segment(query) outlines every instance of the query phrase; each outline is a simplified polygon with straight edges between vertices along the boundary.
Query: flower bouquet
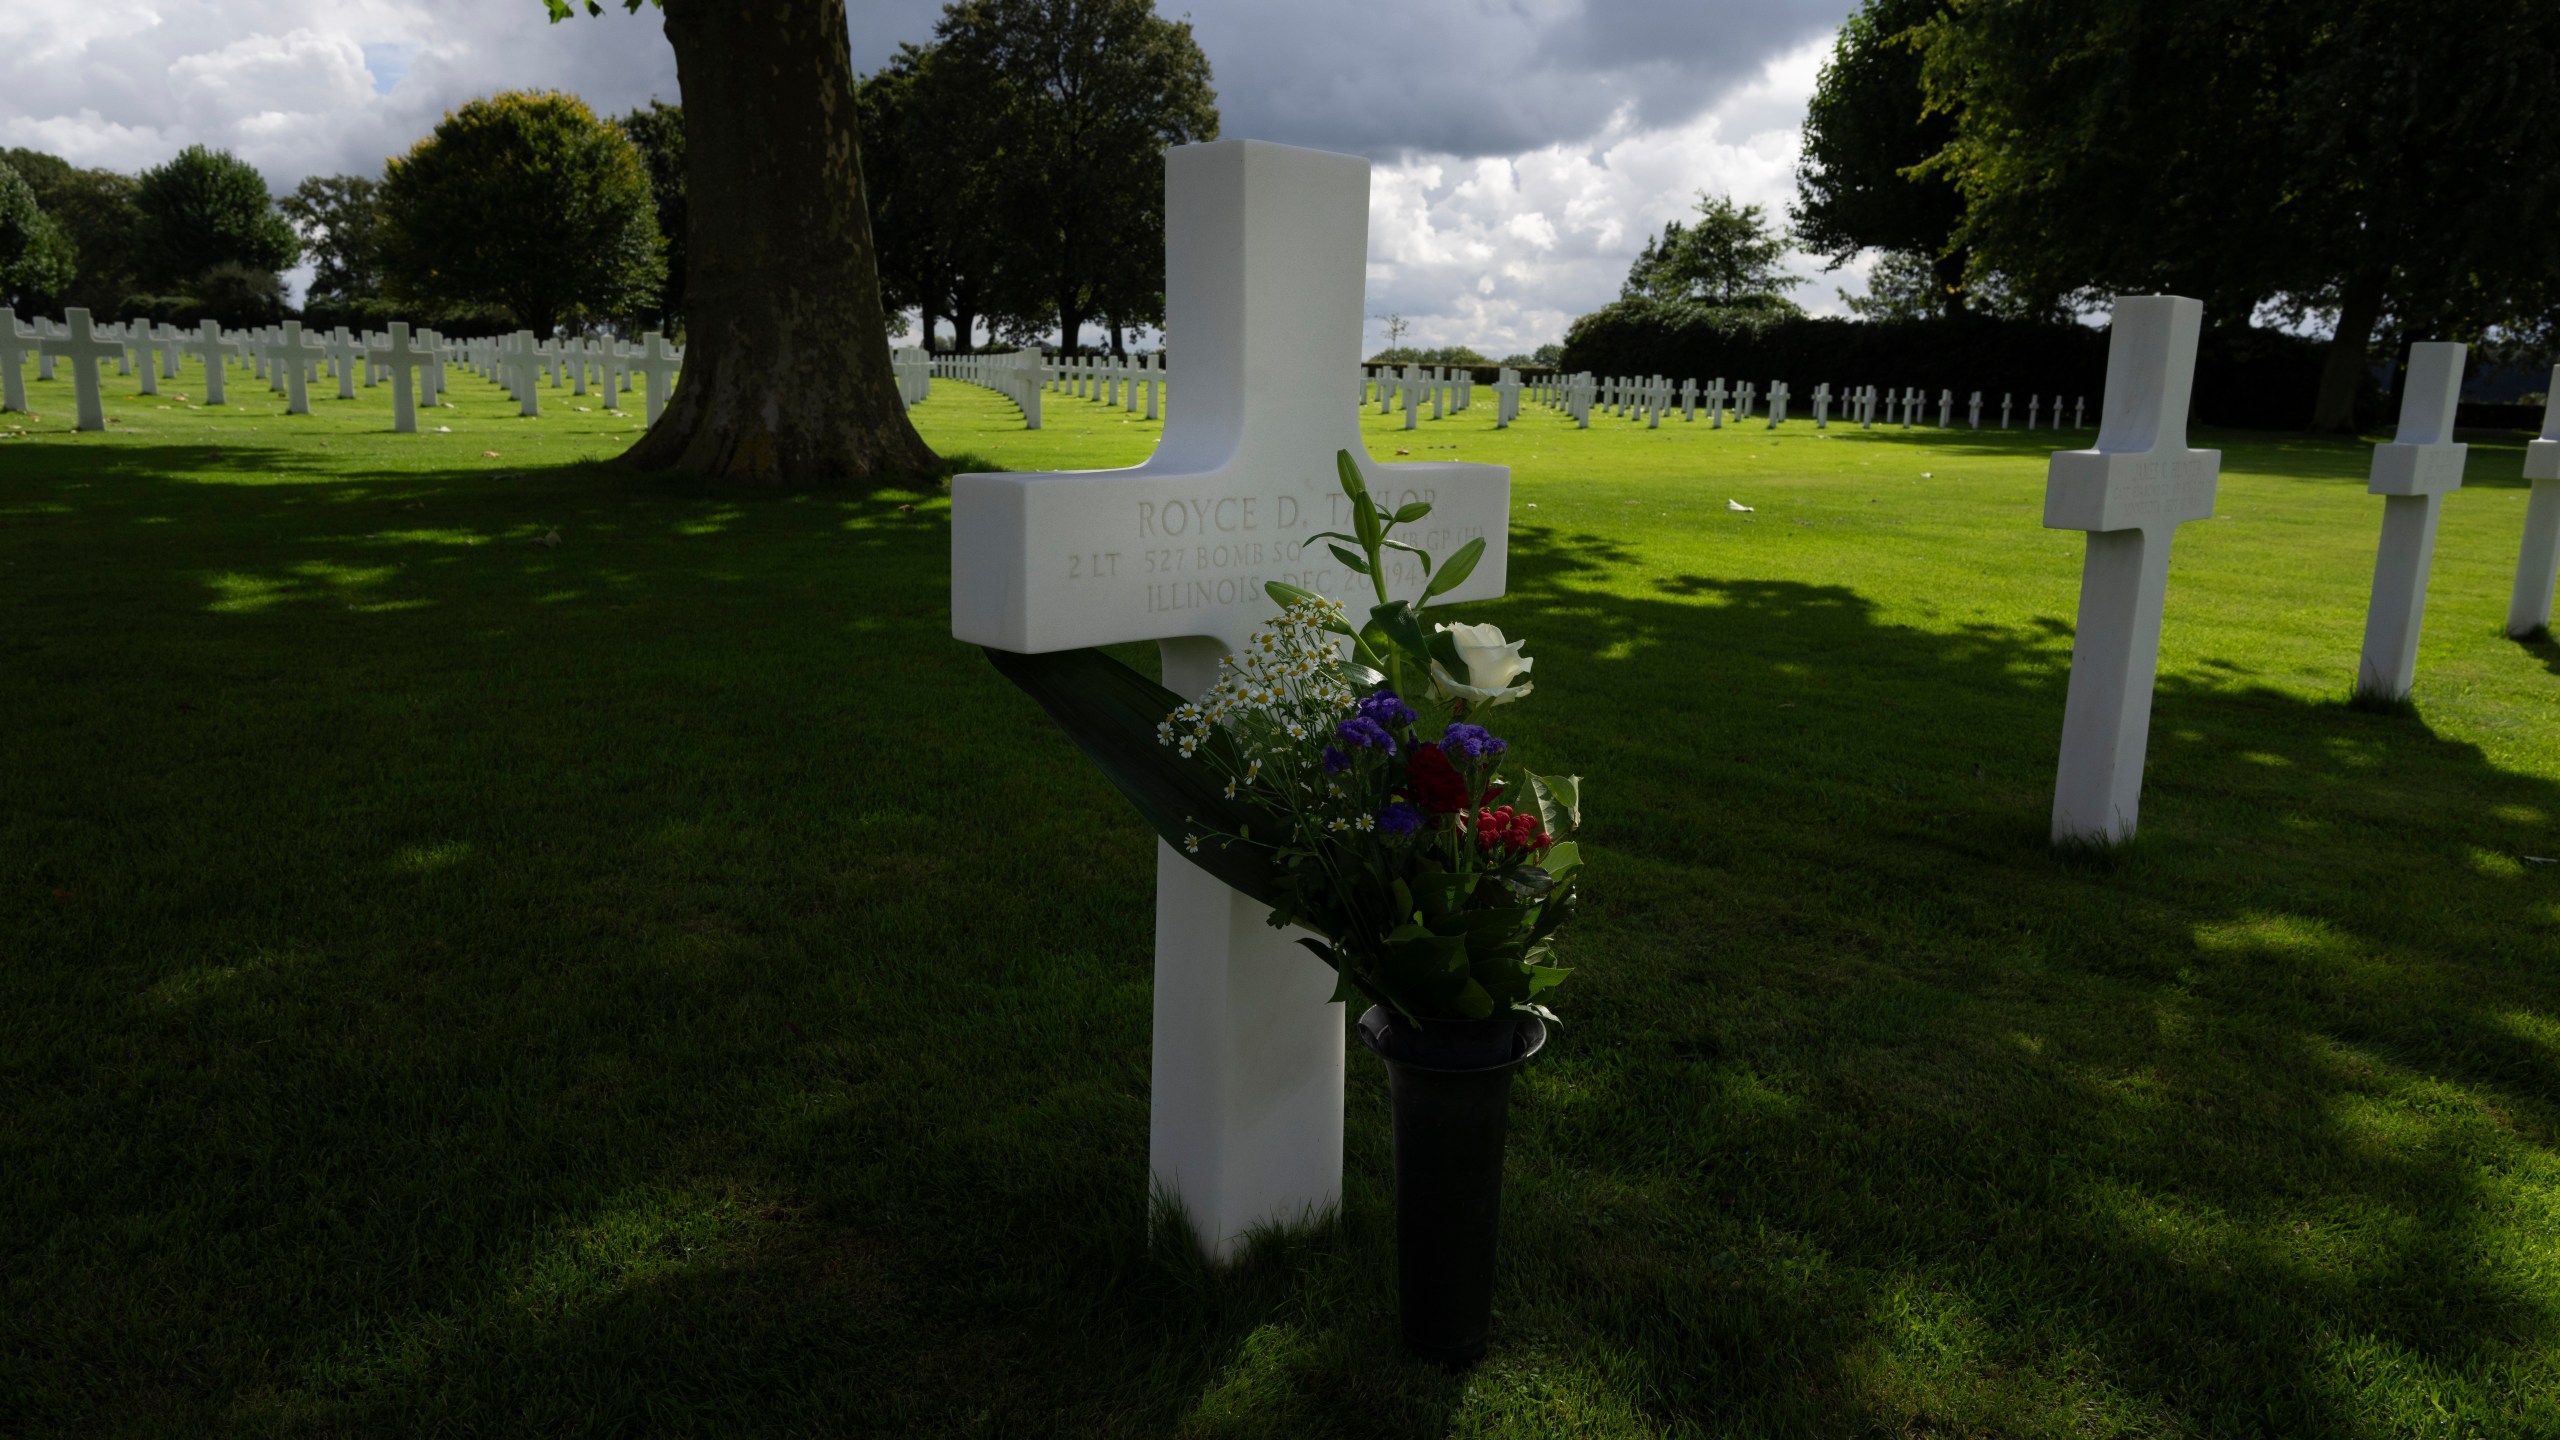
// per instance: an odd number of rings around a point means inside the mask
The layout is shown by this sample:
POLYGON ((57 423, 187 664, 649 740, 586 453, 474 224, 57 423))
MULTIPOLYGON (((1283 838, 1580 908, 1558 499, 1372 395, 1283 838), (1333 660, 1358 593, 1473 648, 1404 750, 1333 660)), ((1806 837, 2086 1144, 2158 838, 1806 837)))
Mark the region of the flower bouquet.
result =
POLYGON ((1377 601, 1359 621, 1336 601, 1283 583, 1266 586, 1280 612, 1225 662, 1208 694, 1186 700, 1094 649, 1032 655, 989 649, 996 666, 1037 700, 1159 832, 1229 886, 1270 906, 1270 923, 1312 932, 1300 942, 1336 970, 1335 1000, 1368 999, 1359 1034, 1388 1067, 1394 1125, 1398 1260, 1403 1333, 1409 1349, 1446 1364, 1468 1364, 1484 1351, 1490 1320, 1507 1098, 1511 1075, 1543 1046, 1553 1016, 1540 998, 1566 976, 1551 943, 1577 902, 1579 779, 1529 773, 1482 720, 1531 693, 1532 662, 1494 626, 1435 623, 1428 607, 1463 582, 1484 553, 1473 539, 1439 561, 1392 534, 1429 514, 1427 503, 1387 510, 1373 499, 1349 453, 1336 457, 1353 530, 1320 535, 1338 562, 1370 580, 1377 601), (1411 556, 1424 581, 1411 601, 1389 597, 1390 550, 1411 556))
POLYGON ((1389 512, 1373 500, 1347 452, 1338 461, 1354 531, 1321 534, 1340 563, 1371 580, 1378 602, 1358 625, 1336 601, 1281 583, 1267 586, 1281 612, 1226 663, 1209 694, 1178 706, 1158 727, 1159 741, 1216 772, 1229 805, 1216 817, 1189 817, 1186 850, 1245 847, 1268 857, 1273 924, 1315 931, 1301 942, 1338 972, 1336 1000, 1357 994, 1426 1032, 1437 1022, 1481 1022, 1516 1011, 1554 1019, 1539 998, 1568 973, 1552 961, 1551 940, 1574 908, 1580 853, 1568 836, 1579 823, 1579 779, 1510 771, 1509 744, 1472 718, 1530 694, 1532 662, 1493 625, 1430 624, 1426 607, 1466 578, 1483 552, 1483 540, 1470 540, 1441 563, 1391 534, 1430 512, 1423 502, 1389 512), (1413 554, 1427 580, 1414 601, 1388 598, 1386 551, 1413 554))

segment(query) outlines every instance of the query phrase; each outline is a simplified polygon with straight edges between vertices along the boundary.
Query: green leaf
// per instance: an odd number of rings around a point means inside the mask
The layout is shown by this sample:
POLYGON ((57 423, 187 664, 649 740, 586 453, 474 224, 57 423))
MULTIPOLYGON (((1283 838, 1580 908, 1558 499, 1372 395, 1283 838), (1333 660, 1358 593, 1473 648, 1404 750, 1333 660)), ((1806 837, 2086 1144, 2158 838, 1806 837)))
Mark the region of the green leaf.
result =
POLYGON ((1582 864, 1577 842, 1566 841, 1552 844, 1541 867, 1558 880, 1562 880, 1582 864))
POLYGON ((1318 540, 1338 540, 1354 544, 1360 543, 1355 535, 1334 531, 1323 531, 1307 536, 1306 543, 1310 544, 1318 540))
POLYGON ((1354 510, 1353 519, 1358 540, 1364 551, 1375 551, 1382 543, 1384 531, 1375 502, 1364 494, 1353 500, 1354 510))
POLYGON ((1265 585, 1266 592, 1275 603, 1285 609, 1298 604, 1324 598, 1315 592, 1281 581, 1267 581, 1265 585))
POLYGON ((1464 581, 1480 561, 1485 550, 1485 540, 1480 536, 1469 540, 1450 555, 1425 590, 1423 598, 1427 600, 1453 589, 1464 581))
POLYGON ((1431 658, 1429 639, 1408 601, 1392 601, 1372 608, 1370 625, 1384 633, 1395 648, 1409 658, 1418 666, 1427 667, 1431 658))
POLYGON ((1407 525, 1417 521, 1431 513, 1433 506, 1428 502, 1417 501, 1399 508, 1390 519, 1393 525, 1407 525))
POLYGON ((1426 576, 1430 574, 1432 566, 1432 558, 1428 552, 1416 546, 1393 539, 1382 539, 1380 546, 1404 551, 1419 558, 1426 576))
POLYGON ((1339 545, 1333 545, 1328 547, 1335 558, 1354 572, 1365 576, 1371 574, 1371 568, 1365 558, 1339 545))
POLYGON ((1412 887, 1416 909, 1426 923, 1435 923, 1459 912, 1473 893, 1478 877, 1468 874, 1442 872, 1416 876, 1412 887))
POLYGON ((1495 878, 1515 895, 1527 900, 1541 899, 1552 891, 1556 883, 1554 876, 1542 867, 1531 865, 1514 865, 1496 873, 1495 878))
POLYGON ((1430 935, 1384 945, 1381 961, 1381 978, 1396 990, 1422 1000, 1427 1007, 1436 1008, 1468 975, 1465 939, 1430 935))
POLYGON ((1540 813, 1543 826, 1551 837, 1560 837, 1578 828, 1580 819, 1579 776, 1556 777, 1531 774, 1528 779, 1540 813))
POLYGON ((1470 977, 1449 1006, 1458 1018, 1471 1020, 1484 1019, 1491 1015, 1495 1007, 1493 996, 1470 977))

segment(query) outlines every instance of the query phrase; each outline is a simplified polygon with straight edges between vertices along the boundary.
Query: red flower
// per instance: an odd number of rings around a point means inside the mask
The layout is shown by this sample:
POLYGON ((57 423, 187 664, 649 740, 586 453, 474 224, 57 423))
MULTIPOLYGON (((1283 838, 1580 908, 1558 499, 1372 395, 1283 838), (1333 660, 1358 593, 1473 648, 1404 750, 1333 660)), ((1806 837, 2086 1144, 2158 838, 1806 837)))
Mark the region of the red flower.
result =
POLYGON ((1506 851, 1524 855, 1546 849, 1552 840, 1543 830, 1536 815, 1526 812, 1517 812, 1506 806, 1482 810, 1478 813, 1476 831, 1480 848, 1490 856, 1506 851))
POLYGON ((1459 814, 1470 808, 1466 784, 1437 745, 1426 742, 1413 746, 1408 763, 1408 790, 1412 798, 1433 814, 1459 814))

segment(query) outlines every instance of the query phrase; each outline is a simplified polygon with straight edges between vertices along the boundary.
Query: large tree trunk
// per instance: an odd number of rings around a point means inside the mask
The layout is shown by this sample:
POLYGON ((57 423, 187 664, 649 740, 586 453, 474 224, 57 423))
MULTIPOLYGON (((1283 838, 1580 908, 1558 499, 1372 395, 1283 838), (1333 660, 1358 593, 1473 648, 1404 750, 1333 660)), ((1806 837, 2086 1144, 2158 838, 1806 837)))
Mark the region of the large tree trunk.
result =
POLYGON ((664 28, 675 54, 684 113, 688 194, 688 345, 682 377, 660 421, 624 457, 634 465, 765 484, 855 484, 931 473, 939 463, 908 420, 894 383, 859 158, 845 6, 838 0, 664 0, 664 28))
POLYGON ((2388 270, 2372 270, 2351 275, 2341 291, 2339 320, 2325 361, 2309 429, 2315 432, 2349 432, 2355 427, 2354 404, 2362 376, 2367 368, 2372 332, 2382 310, 2389 278, 2388 270))

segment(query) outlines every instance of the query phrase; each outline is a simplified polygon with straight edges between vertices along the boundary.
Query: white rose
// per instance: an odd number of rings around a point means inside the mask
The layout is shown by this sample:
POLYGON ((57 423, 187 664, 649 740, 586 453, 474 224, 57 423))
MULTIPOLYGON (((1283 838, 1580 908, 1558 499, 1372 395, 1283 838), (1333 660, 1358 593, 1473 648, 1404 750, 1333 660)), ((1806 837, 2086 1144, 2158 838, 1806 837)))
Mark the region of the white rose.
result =
POLYGON ((1443 701, 1465 700, 1494 706, 1527 695, 1533 687, 1525 678, 1535 662, 1520 655, 1524 642, 1507 642, 1499 627, 1488 624, 1438 625, 1438 631, 1450 635, 1469 676, 1465 682, 1459 681, 1436 659, 1431 667, 1434 697, 1443 701))

